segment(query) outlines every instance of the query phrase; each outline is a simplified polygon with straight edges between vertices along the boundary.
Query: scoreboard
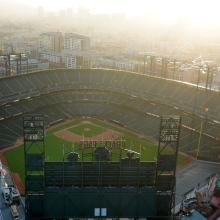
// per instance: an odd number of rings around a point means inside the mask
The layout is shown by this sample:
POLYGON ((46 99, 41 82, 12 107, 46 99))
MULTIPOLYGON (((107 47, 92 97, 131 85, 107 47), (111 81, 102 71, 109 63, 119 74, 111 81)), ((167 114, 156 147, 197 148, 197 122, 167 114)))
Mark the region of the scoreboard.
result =
POLYGON ((25 115, 23 119, 24 135, 24 141, 44 141, 45 132, 44 131, 44 118, 42 115, 38 114, 33 114, 31 115, 25 115))

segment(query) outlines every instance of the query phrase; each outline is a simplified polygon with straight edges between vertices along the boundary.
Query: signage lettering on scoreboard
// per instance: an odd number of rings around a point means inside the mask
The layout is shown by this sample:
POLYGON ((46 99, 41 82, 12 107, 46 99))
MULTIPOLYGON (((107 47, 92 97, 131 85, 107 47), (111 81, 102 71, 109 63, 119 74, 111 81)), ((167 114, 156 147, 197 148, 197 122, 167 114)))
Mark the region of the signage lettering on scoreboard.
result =
POLYGON ((160 141, 163 142, 177 142, 179 138, 180 126, 181 118, 178 116, 165 116, 161 118, 161 124, 160 141))
POLYGON ((36 114, 32 114, 34 115, 25 115, 23 119, 24 133, 24 140, 27 141, 43 141, 44 139, 44 118, 42 115, 36 114))

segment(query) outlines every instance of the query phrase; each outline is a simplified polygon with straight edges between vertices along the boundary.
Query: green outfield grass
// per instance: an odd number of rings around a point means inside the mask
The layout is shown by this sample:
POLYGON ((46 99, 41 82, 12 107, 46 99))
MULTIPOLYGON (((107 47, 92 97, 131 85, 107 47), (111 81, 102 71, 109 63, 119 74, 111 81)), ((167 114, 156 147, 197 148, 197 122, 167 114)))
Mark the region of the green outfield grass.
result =
MULTIPOLYGON (((82 119, 78 119, 73 121, 57 127, 50 130, 46 132, 45 151, 47 161, 60 161, 66 158, 67 154, 72 151, 77 151, 82 159, 82 151, 79 144, 66 141, 62 139, 57 137, 54 133, 63 129, 67 129, 80 135, 84 135, 88 137, 99 134, 108 129, 119 132, 123 134, 123 138, 126 143, 126 147, 135 151, 140 152, 141 150, 141 161, 150 161, 155 160, 157 151, 157 145, 148 139, 139 136, 133 132, 108 122, 95 119, 90 119, 86 120, 86 122, 82 119), (84 128, 91 128, 86 135, 84 129, 84 128)), ((24 183, 24 155, 23 144, 17 148, 6 152, 5 151, 5 156, 8 162, 9 167, 12 172, 17 172, 20 176, 24 183)), ((178 160, 178 164, 184 164, 188 161, 188 157, 179 154, 178 160)), ((112 149, 112 156, 113 160, 117 160, 119 157, 119 149, 112 149)), ((91 155, 88 154, 91 152, 91 149, 88 150, 84 151, 84 159, 91 159, 91 155)), ((34 145, 33 151, 38 150, 37 146, 34 145)), ((127 153, 124 151, 123 156, 127 153)))

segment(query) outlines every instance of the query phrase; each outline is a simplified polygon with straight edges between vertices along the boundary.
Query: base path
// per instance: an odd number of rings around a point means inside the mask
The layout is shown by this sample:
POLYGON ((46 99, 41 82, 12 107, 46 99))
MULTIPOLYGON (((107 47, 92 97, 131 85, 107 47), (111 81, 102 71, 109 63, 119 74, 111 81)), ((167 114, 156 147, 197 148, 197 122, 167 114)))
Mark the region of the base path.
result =
POLYGON ((93 141, 110 140, 115 140, 119 139, 122 135, 121 134, 110 129, 106 130, 106 131, 101 133, 97 135, 95 135, 91 137, 84 137, 81 135, 76 134, 72 132, 67 129, 66 129, 59 131, 55 133, 54 134, 58 137, 63 139, 67 141, 74 142, 78 142, 78 143, 83 140, 89 141, 93 141))

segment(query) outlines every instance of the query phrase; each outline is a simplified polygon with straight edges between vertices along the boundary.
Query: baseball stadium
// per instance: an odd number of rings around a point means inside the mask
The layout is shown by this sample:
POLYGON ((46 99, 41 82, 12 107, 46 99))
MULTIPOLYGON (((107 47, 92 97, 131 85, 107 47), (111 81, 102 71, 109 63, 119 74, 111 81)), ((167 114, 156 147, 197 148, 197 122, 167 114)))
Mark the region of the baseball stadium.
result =
POLYGON ((0 83, 0 156, 2 163, 8 167, 15 183, 25 200, 25 211, 26 219, 59 219, 82 218, 127 218, 168 219, 175 206, 180 203, 185 193, 219 171, 220 153, 220 128, 219 91, 211 90, 182 82, 139 73, 107 69, 54 69, 1 78, 0 83), (177 142, 178 148, 178 154, 173 144, 164 143, 163 161, 162 165, 156 162, 160 161, 158 146, 160 140, 161 118, 165 115, 181 117, 179 138, 177 142), (25 125, 24 118, 37 115, 43 118, 43 140, 37 141, 25 140, 25 125), (163 166, 164 178, 159 194, 155 184, 160 176, 158 169, 163 166), (102 151, 99 156, 102 154, 104 162, 96 154, 98 149, 102 151), (170 157, 174 149, 177 157, 170 157), (173 172, 172 177, 168 178, 168 171, 173 172), (35 160, 41 161, 41 168, 37 164, 35 160), (31 166, 31 160, 36 165, 31 166))

